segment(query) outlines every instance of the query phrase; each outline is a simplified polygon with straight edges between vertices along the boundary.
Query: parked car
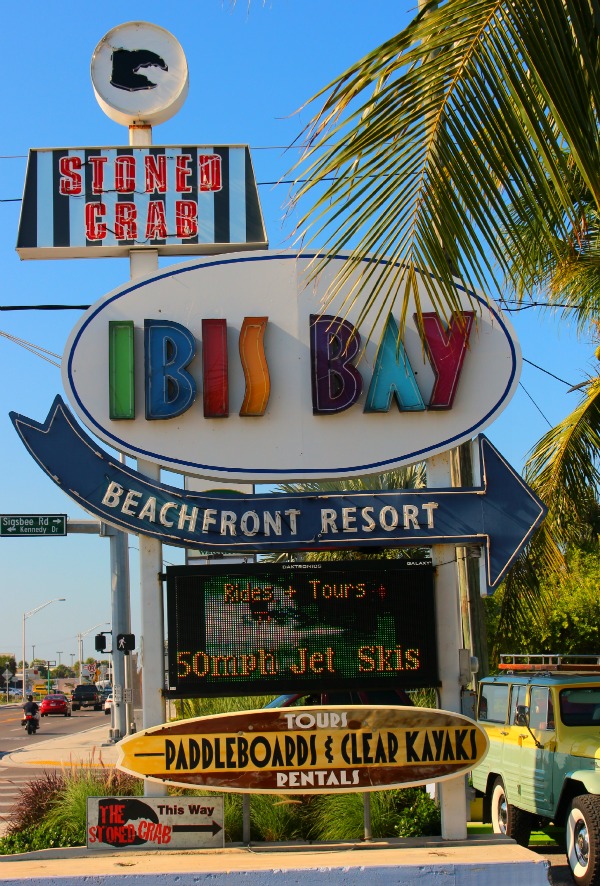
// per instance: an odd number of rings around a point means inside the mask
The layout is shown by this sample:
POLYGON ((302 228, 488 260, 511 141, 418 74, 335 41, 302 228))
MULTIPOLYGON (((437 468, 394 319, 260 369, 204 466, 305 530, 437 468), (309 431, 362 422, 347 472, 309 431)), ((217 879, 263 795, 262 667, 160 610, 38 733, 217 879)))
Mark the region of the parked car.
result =
POLYGON ((49 694, 42 701, 40 707, 40 717, 52 715, 62 715, 70 718, 72 710, 70 701, 63 693, 49 694))
POLYGON ((105 700, 104 705, 104 711, 105 715, 110 715, 112 710, 113 701, 114 701, 113 693, 111 692, 105 700))
POLYGON ((490 743, 488 754, 472 773, 473 786, 484 799, 484 820, 492 822, 494 832, 512 837, 522 845, 527 845, 532 828, 552 823, 564 827, 567 858, 575 881, 580 886, 598 886, 600 882, 600 657, 592 656, 595 666, 577 664, 571 656, 527 656, 501 656, 501 675, 481 680, 478 692, 477 721, 487 732, 490 743))
POLYGON ((98 691, 93 684, 80 684, 73 690, 71 702, 73 711, 77 711, 81 708, 86 708, 93 707, 94 710, 99 711, 102 709, 102 701, 98 691))

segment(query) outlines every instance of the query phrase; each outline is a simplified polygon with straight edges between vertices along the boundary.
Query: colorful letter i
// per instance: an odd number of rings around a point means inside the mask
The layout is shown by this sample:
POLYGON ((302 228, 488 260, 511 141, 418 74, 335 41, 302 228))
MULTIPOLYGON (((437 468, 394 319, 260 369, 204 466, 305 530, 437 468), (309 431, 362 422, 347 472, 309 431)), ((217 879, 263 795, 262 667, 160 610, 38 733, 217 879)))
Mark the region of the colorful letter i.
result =
POLYGON ((133 420, 135 416, 134 355, 134 321, 109 321, 109 411, 110 419, 115 420, 128 419, 133 420))

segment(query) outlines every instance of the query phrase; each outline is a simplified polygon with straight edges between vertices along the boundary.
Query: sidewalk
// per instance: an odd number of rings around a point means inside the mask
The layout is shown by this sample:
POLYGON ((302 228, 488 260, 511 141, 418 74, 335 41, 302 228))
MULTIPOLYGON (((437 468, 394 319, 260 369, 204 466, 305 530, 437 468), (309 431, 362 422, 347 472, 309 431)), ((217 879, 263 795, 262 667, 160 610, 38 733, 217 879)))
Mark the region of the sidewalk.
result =
MULTIPOLYGON (((0 884, 44 886, 76 886, 92 880, 98 886, 124 886, 125 882, 141 886, 278 886, 284 877, 298 886, 360 886, 367 882, 372 886, 406 885, 433 886, 442 882, 458 886, 548 886, 548 861, 502 837, 476 836, 463 841, 445 841, 440 838, 323 844, 227 844, 223 850, 210 849, 189 851, 54 849, 13 856, 0 856, 0 884)), ((108 743, 108 723, 75 735, 49 739, 10 753, 0 763, 11 766, 114 766, 118 755, 117 746, 108 743)))
POLYGON ((8 753, 0 761, 0 765, 45 767, 52 766, 114 766, 118 756, 117 746, 109 741, 109 732, 110 722, 79 733, 41 741, 8 753))

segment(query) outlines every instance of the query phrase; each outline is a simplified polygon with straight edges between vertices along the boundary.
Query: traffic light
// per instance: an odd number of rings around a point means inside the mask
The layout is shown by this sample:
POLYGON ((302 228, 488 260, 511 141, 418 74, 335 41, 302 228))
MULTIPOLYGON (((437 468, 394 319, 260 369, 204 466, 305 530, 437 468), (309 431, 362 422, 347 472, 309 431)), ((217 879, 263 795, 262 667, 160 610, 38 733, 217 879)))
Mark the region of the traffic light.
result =
POLYGON ((117 650, 123 652, 127 653, 135 648, 135 635, 131 634, 117 634, 117 650))
POLYGON ((95 635, 95 651, 104 652, 106 649, 106 638, 103 632, 99 634, 95 635))

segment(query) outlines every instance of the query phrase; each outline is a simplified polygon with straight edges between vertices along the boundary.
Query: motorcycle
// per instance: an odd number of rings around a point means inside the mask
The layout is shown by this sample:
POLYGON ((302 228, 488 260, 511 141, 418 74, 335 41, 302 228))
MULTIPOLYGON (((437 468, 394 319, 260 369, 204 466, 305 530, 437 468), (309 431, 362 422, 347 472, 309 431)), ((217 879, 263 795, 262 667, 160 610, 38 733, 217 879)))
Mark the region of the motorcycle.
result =
POLYGON ((36 716, 30 713, 25 713, 22 722, 25 728, 28 735, 35 734, 39 726, 39 722, 36 716))

